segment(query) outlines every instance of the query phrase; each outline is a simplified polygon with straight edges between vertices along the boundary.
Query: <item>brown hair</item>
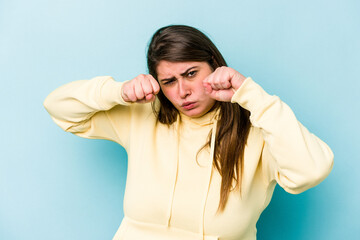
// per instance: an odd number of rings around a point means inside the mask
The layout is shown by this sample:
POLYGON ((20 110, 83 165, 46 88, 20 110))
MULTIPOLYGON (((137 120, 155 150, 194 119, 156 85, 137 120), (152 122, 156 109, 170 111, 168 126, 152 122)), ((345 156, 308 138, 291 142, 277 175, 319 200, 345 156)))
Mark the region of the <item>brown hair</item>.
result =
MULTIPOLYGON (((243 165, 244 150, 250 127, 250 123, 249 119, 250 113, 239 105, 229 102, 217 102, 216 106, 219 110, 218 126, 216 131, 214 153, 214 166, 219 172, 222 178, 221 184, 220 199, 218 210, 223 211, 226 205, 230 191, 232 191, 232 182, 236 182, 234 189, 238 188, 241 192, 241 177, 243 173, 243 165)), ((182 25, 171 25, 158 29, 153 36, 149 45, 147 56, 147 62, 149 73, 157 80, 157 74, 156 70, 158 63, 162 60, 173 62, 182 62, 191 61, 208 62, 213 70, 221 66, 228 66, 220 52, 208 37, 200 31, 193 27, 182 25)), ((179 114, 178 110, 171 103, 160 90, 157 96, 161 106, 156 108, 153 102, 153 110, 156 115, 159 122, 165 124, 169 125, 175 122, 179 114)), ((211 137, 210 131, 208 142, 203 147, 210 147, 211 137)))

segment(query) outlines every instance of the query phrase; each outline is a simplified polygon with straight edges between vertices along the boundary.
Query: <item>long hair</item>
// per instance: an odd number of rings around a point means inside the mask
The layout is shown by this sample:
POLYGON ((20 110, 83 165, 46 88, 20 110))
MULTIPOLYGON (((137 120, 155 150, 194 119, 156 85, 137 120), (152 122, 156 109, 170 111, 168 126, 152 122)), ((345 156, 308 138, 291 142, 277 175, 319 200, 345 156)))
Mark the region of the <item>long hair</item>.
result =
MULTIPOLYGON (((224 211, 231 190, 239 189, 241 194, 241 181, 243 172, 244 158, 244 151, 250 127, 249 112, 238 104, 227 102, 217 102, 216 106, 219 110, 218 126, 216 131, 214 153, 214 166, 219 172, 222 178, 221 182, 220 199, 218 210, 224 211), (233 188, 233 182, 236 182, 233 188)), ((147 62, 149 73, 156 79, 158 78, 156 70, 157 66, 161 60, 173 62, 185 62, 189 61, 202 62, 206 62, 211 66, 213 70, 221 66, 228 66, 220 52, 208 37, 200 31, 193 27, 182 25, 171 25, 158 29, 153 36, 148 47, 147 58, 147 62)), ((159 122, 165 124, 170 125, 176 121, 179 116, 179 112, 165 96, 161 90, 157 96, 161 106, 155 106, 154 101, 152 106, 155 114, 159 122)), ((208 140, 203 147, 210 147, 211 137, 210 131, 208 140)))

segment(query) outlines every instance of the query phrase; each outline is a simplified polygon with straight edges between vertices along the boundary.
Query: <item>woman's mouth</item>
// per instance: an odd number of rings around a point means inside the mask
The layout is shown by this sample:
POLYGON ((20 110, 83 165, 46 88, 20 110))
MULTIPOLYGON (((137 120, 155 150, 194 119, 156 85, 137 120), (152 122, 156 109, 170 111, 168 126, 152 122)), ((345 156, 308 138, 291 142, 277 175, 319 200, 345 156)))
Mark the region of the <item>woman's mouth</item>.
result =
POLYGON ((184 109, 189 110, 194 108, 195 107, 195 103, 197 102, 186 102, 181 105, 184 109))

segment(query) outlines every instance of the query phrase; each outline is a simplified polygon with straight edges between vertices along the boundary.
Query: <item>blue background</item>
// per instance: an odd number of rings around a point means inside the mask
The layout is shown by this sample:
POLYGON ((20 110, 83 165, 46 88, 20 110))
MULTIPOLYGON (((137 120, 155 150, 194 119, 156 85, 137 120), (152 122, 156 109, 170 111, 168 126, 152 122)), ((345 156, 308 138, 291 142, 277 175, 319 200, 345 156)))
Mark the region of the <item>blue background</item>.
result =
POLYGON ((263 213, 258 224, 258 239, 307 239, 356 239, 360 233, 360 187, 359 130, 357 126, 359 121, 360 17, 360 3, 355 0, 311 0, 294 1, 278 0, 218 1, 208 0, 198 1, 184 0, 178 1, 54 0, 0 0, 0 87, 1 117, 0 186, 0 240, 7 240, 64 240, 88 239, 93 240, 112 239, 123 217, 122 205, 126 178, 127 156, 122 147, 108 141, 83 139, 64 132, 52 122, 42 104, 46 96, 56 87, 71 81, 102 75, 112 75, 118 82, 131 79, 141 73, 146 73, 146 47, 152 34, 160 27, 171 24, 187 24, 198 28, 206 33, 220 49, 230 66, 259 83, 267 92, 277 95, 291 107, 300 121, 311 131, 329 144, 335 155, 335 166, 329 177, 317 187, 299 195, 290 195, 277 186, 270 206, 263 213))

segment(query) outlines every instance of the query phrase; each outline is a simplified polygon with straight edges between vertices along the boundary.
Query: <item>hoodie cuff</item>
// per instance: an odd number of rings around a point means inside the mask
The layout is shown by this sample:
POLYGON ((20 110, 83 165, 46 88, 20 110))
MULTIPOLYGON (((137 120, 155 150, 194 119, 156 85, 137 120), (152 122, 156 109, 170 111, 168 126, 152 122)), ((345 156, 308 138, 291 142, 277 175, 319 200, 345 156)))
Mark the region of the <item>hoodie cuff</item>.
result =
POLYGON ((102 81, 100 81, 99 92, 99 102, 101 106, 105 109, 109 109, 115 106, 116 105, 125 105, 127 106, 132 104, 125 101, 124 100, 121 95, 122 87, 124 83, 125 82, 119 82, 115 81, 112 77, 108 76, 104 76, 102 81))

